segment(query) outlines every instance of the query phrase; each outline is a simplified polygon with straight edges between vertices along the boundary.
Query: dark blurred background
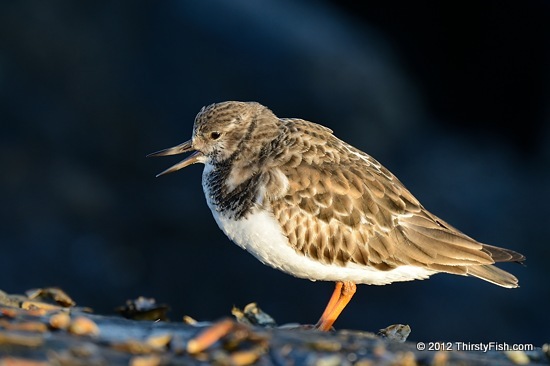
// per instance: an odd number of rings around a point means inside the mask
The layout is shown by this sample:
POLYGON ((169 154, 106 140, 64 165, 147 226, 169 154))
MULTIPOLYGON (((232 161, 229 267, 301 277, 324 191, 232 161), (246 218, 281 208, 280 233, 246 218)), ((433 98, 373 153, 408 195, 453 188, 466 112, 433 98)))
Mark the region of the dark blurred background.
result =
POLYGON ((374 331, 394 323, 411 324, 413 340, 530 342, 539 345, 550 340, 549 238, 550 169, 550 5, 547 1, 421 2, 281 1, 102 1, 87 2, 25 0, 0 3, 0 187, 1 219, 0 289, 14 293, 41 286, 61 286, 81 305, 91 306, 96 312, 110 313, 127 299, 145 295, 172 306, 170 317, 178 322, 185 313, 203 321, 228 315, 232 306, 255 301, 279 322, 315 323, 334 289, 332 283, 316 283, 294 278, 267 267, 231 243, 216 226, 202 195, 200 165, 157 179, 153 176, 179 160, 173 158, 145 159, 145 154, 189 140, 195 115, 203 105, 225 100, 256 100, 268 106, 280 117, 302 117, 331 127, 336 135, 374 156, 397 175, 428 209, 480 241, 517 250, 527 256, 527 267, 513 264, 502 266, 519 277, 521 288, 509 290, 476 279, 440 274, 431 279, 388 286, 362 286, 335 326, 374 331))

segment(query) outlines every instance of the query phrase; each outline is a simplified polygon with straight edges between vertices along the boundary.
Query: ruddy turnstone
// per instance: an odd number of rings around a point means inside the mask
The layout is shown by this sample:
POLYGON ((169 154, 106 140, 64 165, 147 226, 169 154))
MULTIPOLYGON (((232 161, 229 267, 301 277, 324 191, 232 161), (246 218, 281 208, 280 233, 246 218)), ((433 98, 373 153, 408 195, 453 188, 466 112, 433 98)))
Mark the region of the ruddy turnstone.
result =
POLYGON ((191 155, 158 175, 170 173, 196 163, 205 163, 202 184, 207 202, 219 227, 235 243, 252 254, 263 263, 297 277, 309 279, 336 282, 335 290, 316 327, 328 331, 356 291, 356 284, 385 285, 393 282, 424 279, 441 272, 474 277, 508 288, 518 287, 518 280, 513 275, 494 266, 495 262, 524 261, 524 256, 514 251, 477 242, 425 209, 394 175, 369 155, 335 137, 329 128, 297 118, 278 118, 270 109, 258 103, 229 101, 203 107, 196 117, 191 140, 148 156, 174 155, 194 151, 191 155))

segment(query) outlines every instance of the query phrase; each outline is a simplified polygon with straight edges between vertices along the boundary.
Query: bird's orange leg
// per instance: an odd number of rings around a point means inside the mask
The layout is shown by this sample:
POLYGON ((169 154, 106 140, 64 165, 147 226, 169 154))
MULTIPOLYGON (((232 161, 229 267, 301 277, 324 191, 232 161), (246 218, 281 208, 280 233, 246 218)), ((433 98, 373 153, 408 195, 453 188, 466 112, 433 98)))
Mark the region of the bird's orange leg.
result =
POLYGON ((316 328, 319 328, 320 323, 321 325, 321 320, 326 319, 328 318, 333 309, 335 305, 341 297, 342 291, 343 282, 336 282, 335 287, 335 288, 329 301, 325 308, 325 309, 319 320, 316 325, 316 328))
POLYGON ((323 331, 327 331, 331 329, 333 324, 356 292, 356 285, 351 282, 337 282, 335 289, 321 317, 314 328, 323 331))

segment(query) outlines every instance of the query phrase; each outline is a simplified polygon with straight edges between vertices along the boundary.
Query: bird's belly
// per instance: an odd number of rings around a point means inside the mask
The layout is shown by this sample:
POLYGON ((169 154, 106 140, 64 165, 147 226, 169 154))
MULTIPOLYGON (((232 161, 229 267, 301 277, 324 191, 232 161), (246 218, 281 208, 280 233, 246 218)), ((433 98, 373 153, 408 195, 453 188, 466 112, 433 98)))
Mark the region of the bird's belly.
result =
POLYGON ((345 266, 333 264, 325 264, 296 251, 288 243, 287 238, 283 234, 277 221, 268 211, 255 210, 244 218, 236 220, 222 214, 213 209, 213 215, 220 228, 233 242, 253 255, 263 263, 299 278, 304 278, 314 281, 318 280, 331 281, 351 281, 355 283, 383 285, 398 281, 405 281, 428 278, 434 271, 429 270, 414 266, 402 266, 390 271, 381 271, 374 268, 353 263, 349 263, 345 266))

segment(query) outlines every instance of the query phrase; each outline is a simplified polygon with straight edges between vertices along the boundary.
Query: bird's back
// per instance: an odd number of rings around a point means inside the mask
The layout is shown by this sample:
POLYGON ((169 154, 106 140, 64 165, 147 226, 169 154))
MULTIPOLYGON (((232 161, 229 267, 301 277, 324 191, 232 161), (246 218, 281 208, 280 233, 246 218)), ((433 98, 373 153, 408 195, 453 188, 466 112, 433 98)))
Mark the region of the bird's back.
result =
POLYGON ((345 266, 351 263, 370 267, 383 271, 388 271, 403 265, 412 265, 436 271, 475 276, 506 287, 514 287, 518 284, 515 277, 490 265, 498 261, 522 261, 523 256, 513 251, 479 243, 427 211, 396 177, 372 157, 335 137, 329 128, 299 119, 281 119, 281 135, 266 158, 263 178, 267 184, 279 189, 266 189, 265 200, 292 247, 300 254, 326 264, 345 266))

